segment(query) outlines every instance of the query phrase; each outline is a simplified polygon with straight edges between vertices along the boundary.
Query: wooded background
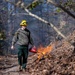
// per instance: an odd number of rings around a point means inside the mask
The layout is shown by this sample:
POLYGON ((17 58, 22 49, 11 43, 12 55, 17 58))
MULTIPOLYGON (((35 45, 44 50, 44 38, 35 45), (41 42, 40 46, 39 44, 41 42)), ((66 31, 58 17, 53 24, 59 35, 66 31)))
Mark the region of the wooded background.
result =
POLYGON ((31 31, 31 35, 33 39, 35 46, 38 47, 40 45, 46 46, 48 45, 55 40, 61 40, 62 38, 51 26, 46 23, 43 22, 36 18, 29 15, 24 9, 25 6, 26 10, 27 9, 32 13, 38 16, 52 24, 57 28, 58 28, 59 31, 66 36, 67 36, 72 33, 75 29, 75 24, 74 26, 75 22, 75 0, 0 0, 0 54, 8 54, 15 53, 17 52, 16 48, 15 51, 11 51, 10 47, 11 45, 12 38, 16 30, 20 27, 19 25, 22 19, 26 19, 28 23, 28 24, 27 28, 31 31), (23 8, 23 5, 21 4, 24 4, 24 6, 23 8))

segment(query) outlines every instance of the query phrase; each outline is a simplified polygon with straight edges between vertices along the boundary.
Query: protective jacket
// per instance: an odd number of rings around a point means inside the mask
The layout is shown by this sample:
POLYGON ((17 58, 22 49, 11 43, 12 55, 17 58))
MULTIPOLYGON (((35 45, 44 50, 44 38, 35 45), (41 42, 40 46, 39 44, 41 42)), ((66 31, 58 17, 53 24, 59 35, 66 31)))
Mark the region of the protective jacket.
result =
POLYGON ((20 27, 16 32, 14 36, 12 41, 12 45, 14 45, 17 41, 17 44, 22 45, 28 45, 29 43, 33 45, 33 41, 30 35, 30 32, 26 27, 23 31, 20 27))

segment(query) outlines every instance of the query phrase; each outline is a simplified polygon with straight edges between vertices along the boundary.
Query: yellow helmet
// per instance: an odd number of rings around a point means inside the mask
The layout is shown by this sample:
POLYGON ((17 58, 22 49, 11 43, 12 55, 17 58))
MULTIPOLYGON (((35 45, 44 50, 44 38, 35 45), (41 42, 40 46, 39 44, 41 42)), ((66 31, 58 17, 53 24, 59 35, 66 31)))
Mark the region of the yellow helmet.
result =
POLYGON ((20 24, 20 26, 27 26, 27 21, 26 20, 22 20, 20 24))

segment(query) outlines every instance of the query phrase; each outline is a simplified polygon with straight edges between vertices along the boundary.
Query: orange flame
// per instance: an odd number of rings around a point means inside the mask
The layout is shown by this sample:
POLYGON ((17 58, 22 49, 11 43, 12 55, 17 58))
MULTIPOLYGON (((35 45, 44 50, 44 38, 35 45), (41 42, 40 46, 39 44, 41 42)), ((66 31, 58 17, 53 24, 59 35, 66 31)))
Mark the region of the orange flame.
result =
POLYGON ((40 46, 37 51, 38 57, 38 59, 40 59, 48 53, 50 53, 51 52, 53 48, 53 45, 53 44, 46 47, 40 46))

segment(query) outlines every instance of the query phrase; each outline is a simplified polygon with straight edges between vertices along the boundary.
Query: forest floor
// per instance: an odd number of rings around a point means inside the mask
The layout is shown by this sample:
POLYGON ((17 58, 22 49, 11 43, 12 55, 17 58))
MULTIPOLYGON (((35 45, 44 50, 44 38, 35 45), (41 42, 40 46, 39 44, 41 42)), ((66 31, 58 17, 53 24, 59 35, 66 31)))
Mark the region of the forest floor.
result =
MULTIPOLYGON (((7 56, 0 56, 0 75, 31 75, 28 71, 24 72, 21 71, 20 73, 19 68, 17 55, 9 55, 7 56)), ((34 61, 37 57, 35 53, 33 56, 29 56, 28 59, 28 61, 27 68, 29 64, 30 65, 33 63, 31 62, 35 62, 34 61), (36 58, 34 59, 32 61, 32 58, 36 58)))
POLYGON ((27 71, 25 73, 21 72, 18 71, 18 68, 17 55, 0 56, 0 75, 75 75, 75 47, 74 49, 75 45, 75 30, 74 32, 70 34, 67 38, 68 40, 72 42, 74 46, 73 46, 67 42, 65 41, 67 40, 62 39, 64 40, 59 40, 54 42, 55 45, 53 49, 50 53, 46 54, 46 58, 40 60, 38 63, 34 61, 37 59, 37 54, 35 54, 31 56, 28 57, 27 71))

